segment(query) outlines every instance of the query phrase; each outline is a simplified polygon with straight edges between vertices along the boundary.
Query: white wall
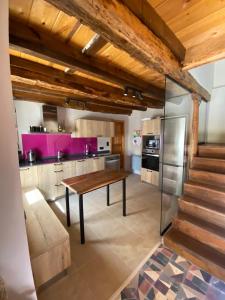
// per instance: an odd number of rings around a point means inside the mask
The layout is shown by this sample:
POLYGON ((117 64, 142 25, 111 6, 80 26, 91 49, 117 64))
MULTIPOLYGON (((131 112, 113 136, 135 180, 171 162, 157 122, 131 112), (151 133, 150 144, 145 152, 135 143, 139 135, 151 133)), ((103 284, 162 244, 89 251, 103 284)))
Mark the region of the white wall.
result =
POLYGON ((212 64, 207 64, 193 69, 189 71, 194 78, 199 82, 202 87, 204 87, 211 95, 212 87, 213 89, 214 71, 214 63, 210 63, 212 64))
POLYGON ((29 132, 30 128, 30 126, 38 126, 42 125, 43 121, 42 104, 38 103, 23 101, 14 101, 15 108, 16 110, 17 120, 18 134, 19 132, 18 138, 19 136, 19 148, 22 149, 21 134, 29 132))
MULTIPOLYGON (((207 142, 212 143, 225 143, 225 127, 224 123, 225 109, 225 59, 217 62, 202 66, 195 69, 191 70, 191 74, 211 93, 211 101, 207 104, 208 108, 207 119, 207 142)), ((204 126, 203 113, 200 116, 200 124, 202 127, 204 126)))
POLYGON ((2 0, 0 6, 0 63, 1 67, 0 78, 1 85, 0 92, 0 118, 1 122, 0 131, 1 146, 0 167, 0 189, 1 193, 0 208, 0 276, 2 276, 6 284, 9 295, 9 300, 20 300, 37 299, 35 293, 28 248, 22 204, 18 162, 15 124, 14 121, 14 113, 12 99, 12 93, 10 79, 9 59, 8 50, 8 0, 2 0))
POLYGON ((131 157, 133 153, 134 154, 137 155, 141 155, 142 147, 142 145, 138 146, 133 144, 132 137, 133 137, 133 133, 137 130, 141 130, 142 128, 142 120, 146 118, 153 118, 164 115, 164 110, 162 109, 152 109, 150 108, 145 111, 134 111, 130 117, 129 116, 128 129, 128 137, 127 135, 128 143, 128 156, 131 157))
POLYGON ((214 70, 214 77, 212 94, 211 99, 208 110, 209 114, 208 115, 208 134, 207 141, 211 143, 225 143, 225 120, 224 122, 225 116, 225 75, 224 77, 225 71, 225 60, 222 60, 215 63, 214 70))

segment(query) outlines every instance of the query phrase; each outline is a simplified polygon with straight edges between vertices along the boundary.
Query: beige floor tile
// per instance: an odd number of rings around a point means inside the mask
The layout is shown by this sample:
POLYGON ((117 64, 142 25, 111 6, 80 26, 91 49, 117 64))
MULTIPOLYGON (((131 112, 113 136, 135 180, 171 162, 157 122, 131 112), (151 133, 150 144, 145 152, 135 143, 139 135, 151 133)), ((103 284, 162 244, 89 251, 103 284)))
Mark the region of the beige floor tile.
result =
POLYGON ((85 245, 80 244, 79 214, 78 198, 75 194, 70 196, 70 205, 72 225, 69 229, 66 227, 65 204, 65 199, 60 199, 50 205, 67 229, 70 235, 72 264, 68 271, 68 275, 53 284, 41 292, 39 296, 39 300, 71 300, 75 299, 84 300, 108 300, 114 292, 119 289, 122 284, 152 249, 161 239, 159 233, 160 207, 160 193, 155 187, 140 182, 140 176, 130 175, 127 181, 127 217, 122 217, 122 187, 121 182, 114 184, 110 187, 110 206, 106 207, 106 189, 104 188, 95 191, 84 196, 85 237, 86 241, 85 245))

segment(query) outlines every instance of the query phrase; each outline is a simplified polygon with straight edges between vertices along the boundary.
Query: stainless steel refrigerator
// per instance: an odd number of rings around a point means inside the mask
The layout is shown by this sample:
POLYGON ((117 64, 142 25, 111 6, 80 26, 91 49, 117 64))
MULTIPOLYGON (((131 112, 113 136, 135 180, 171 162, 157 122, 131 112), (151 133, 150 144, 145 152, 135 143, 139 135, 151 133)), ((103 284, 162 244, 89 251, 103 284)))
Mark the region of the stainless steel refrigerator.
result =
POLYGON ((169 117, 162 120, 162 134, 160 162, 160 177, 161 199, 161 224, 160 228, 161 234, 166 230, 171 223, 174 216, 176 215, 178 207, 178 198, 182 195, 183 189, 183 185, 186 173, 186 116, 179 116, 177 117, 169 117))

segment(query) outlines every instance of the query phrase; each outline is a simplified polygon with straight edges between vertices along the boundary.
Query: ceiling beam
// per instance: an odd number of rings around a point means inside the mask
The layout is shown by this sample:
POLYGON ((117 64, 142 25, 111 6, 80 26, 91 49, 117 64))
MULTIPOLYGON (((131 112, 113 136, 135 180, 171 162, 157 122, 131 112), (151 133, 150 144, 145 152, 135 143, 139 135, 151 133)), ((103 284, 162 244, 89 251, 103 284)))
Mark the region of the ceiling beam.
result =
POLYGON ((86 103, 79 101, 75 100, 68 104, 66 104, 65 99, 67 98, 61 97, 54 97, 47 95, 42 94, 42 95, 27 91, 19 91, 13 90, 13 95, 17 100, 21 100, 35 102, 44 103, 46 104, 60 106, 66 108, 70 108, 80 110, 85 110, 89 111, 106 113, 115 114, 131 115, 132 111, 132 110, 129 109, 119 108, 112 106, 99 105, 99 104, 86 103))
POLYGON ((94 104, 113 107, 130 110, 135 110, 146 111, 147 107, 138 106, 134 106, 124 105, 120 104, 120 105, 114 103, 101 101, 99 104, 99 100, 98 100, 91 98, 79 96, 72 93, 65 92, 57 89, 53 90, 50 89, 37 86, 31 86, 33 85, 27 83, 23 83, 12 80, 12 83, 13 91, 22 92, 32 93, 38 95, 42 95, 59 98, 70 99, 74 100, 85 103, 94 104))
POLYGON ((72 28, 65 41, 66 43, 70 43, 69 42, 73 36, 78 30, 82 24, 81 23, 78 19, 77 21, 72 28))
POLYGON ((173 53, 180 62, 184 61, 185 53, 185 48, 183 45, 174 33, 157 13, 147 0, 122 0, 130 10, 163 42, 173 53))
POLYGON ((97 98, 104 99, 105 101, 123 104, 138 105, 146 106, 151 108, 151 105, 157 105, 162 106, 163 102, 145 97, 143 100, 140 100, 131 96, 124 96, 122 89, 117 88, 101 83, 85 78, 75 75, 71 75, 59 70, 24 59, 14 56, 10 56, 11 71, 12 75, 14 75, 29 79, 42 81, 51 84, 56 85, 70 89, 76 90, 77 93, 84 96, 90 96, 97 98))
POLYGON ((209 63, 225 58, 225 34, 221 35, 223 36, 216 37, 218 36, 212 37, 209 38, 211 39, 206 40, 200 44, 199 44, 187 49, 186 52, 185 59, 183 65, 183 69, 186 70, 203 65, 209 63))
POLYGON ((93 56, 102 48, 108 43, 107 41, 98 34, 95 34, 92 39, 88 42, 82 50, 82 53, 86 55, 93 56))
POLYGON ((9 23, 9 40, 10 48, 19 52, 34 56, 35 57, 49 61, 49 62, 61 65, 71 70, 77 71, 78 70, 86 74, 97 77, 104 80, 122 86, 120 87, 131 86, 140 89, 147 95, 155 99, 163 100, 164 96, 164 89, 155 86, 126 72, 120 68, 108 63, 104 60, 97 59, 90 56, 83 55, 80 51, 70 47, 56 39, 54 35, 46 31, 37 32, 37 30, 21 23, 10 18, 9 23))
POLYGON ((210 95, 187 71, 183 71, 180 63, 168 47, 145 25, 136 17, 122 1, 116 0, 107 1, 105 0, 63 0, 48 0, 46 1, 54 5, 59 9, 70 15, 75 16, 82 19, 83 22, 89 26, 96 32, 115 45, 126 52, 149 68, 153 68, 160 73, 170 77, 185 88, 192 92, 196 93, 204 99, 209 101, 210 95))

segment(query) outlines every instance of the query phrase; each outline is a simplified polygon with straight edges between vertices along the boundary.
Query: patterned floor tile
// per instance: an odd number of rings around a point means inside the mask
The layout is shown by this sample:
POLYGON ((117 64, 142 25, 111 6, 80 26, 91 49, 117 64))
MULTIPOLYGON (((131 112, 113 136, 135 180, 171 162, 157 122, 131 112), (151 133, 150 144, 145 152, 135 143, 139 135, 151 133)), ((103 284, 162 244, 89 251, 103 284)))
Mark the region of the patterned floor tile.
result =
POLYGON ((225 283, 222 281, 214 277, 205 271, 200 269, 182 257, 178 255, 166 247, 160 246, 144 265, 140 271, 126 288, 121 293, 121 300, 153 300, 155 299, 160 300, 205 300, 225 300, 225 283))

